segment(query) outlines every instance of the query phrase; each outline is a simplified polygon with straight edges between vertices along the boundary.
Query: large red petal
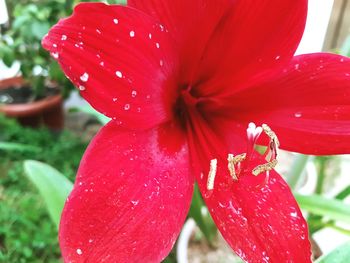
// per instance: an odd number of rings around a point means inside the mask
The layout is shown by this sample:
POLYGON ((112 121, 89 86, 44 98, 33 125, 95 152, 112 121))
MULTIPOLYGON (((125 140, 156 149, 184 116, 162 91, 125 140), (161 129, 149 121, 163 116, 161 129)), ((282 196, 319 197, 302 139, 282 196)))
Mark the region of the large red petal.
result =
POLYGON ((274 170, 268 174, 263 173, 256 177, 252 175, 252 171, 256 166, 265 162, 262 157, 255 153, 243 164, 238 181, 234 181, 229 174, 226 158, 228 153, 239 154, 248 150, 241 147, 242 141, 233 142, 239 137, 229 137, 230 130, 225 130, 227 142, 231 142, 226 146, 217 135, 222 136, 223 128, 218 133, 215 126, 212 131, 203 121, 197 121, 192 125, 197 133, 189 133, 191 155, 195 173, 200 189, 212 216, 221 233, 236 253, 247 262, 311 262, 311 251, 308 239, 308 231, 306 222, 288 186, 274 170), (207 190, 207 183, 210 160, 215 158, 218 160, 217 174, 215 178, 213 190, 207 190))
POLYGON ((310 54, 295 57, 288 67, 262 75, 247 89, 228 98, 226 103, 230 109, 225 111, 233 114, 229 117, 244 123, 251 121, 269 124, 277 134, 280 140, 282 148, 307 154, 341 154, 350 152, 350 59, 336 55, 328 54, 310 54))
POLYGON ((81 91, 82 96, 98 110, 108 116, 118 120, 127 127, 150 127, 171 118, 172 113, 169 100, 173 99, 172 93, 177 89, 173 83, 175 59, 169 34, 160 28, 156 20, 141 12, 131 8, 100 3, 82 3, 76 7, 72 16, 61 21, 51 29, 49 33, 43 40, 43 45, 60 64, 65 73, 81 91))
POLYGON ((128 5, 143 11, 155 17, 162 22, 165 27, 173 37, 178 46, 181 62, 181 71, 182 81, 184 85, 189 85, 193 80, 195 71, 199 65, 201 58, 210 39, 223 17, 230 11, 233 4, 231 0, 218 0, 214 1, 210 0, 165 0, 128 0, 128 5))
POLYGON ((64 261, 66 262, 159 262, 167 256, 175 242, 186 216, 191 200, 193 185, 193 179, 189 173, 188 150, 182 132, 178 131, 175 126, 171 125, 136 133, 124 131, 120 131, 119 126, 113 121, 103 128, 91 143, 81 163, 73 191, 66 203, 61 220, 59 238, 64 261), (172 140, 163 140, 170 135, 172 140))
POLYGON ((289 0, 285 1, 275 0, 263 0, 259 1, 251 0, 221 0, 217 1, 205 0, 195 0, 191 1, 181 0, 129 0, 128 4, 156 17, 168 28, 180 47, 184 84, 199 86, 197 93, 206 96, 223 90, 230 91, 250 77, 263 69, 274 67, 291 59, 297 48, 304 30, 307 12, 307 0, 289 0))
POLYGON ((201 68, 198 76, 200 81, 209 80, 198 86, 198 93, 206 97, 224 92, 225 93, 231 93, 241 88, 251 78, 262 71, 282 65, 290 60, 294 54, 298 46, 305 28, 308 0, 262 0, 258 1, 252 0, 238 0, 232 1, 234 5, 231 12, 221 21, 212 37, 201 62, 201 68))

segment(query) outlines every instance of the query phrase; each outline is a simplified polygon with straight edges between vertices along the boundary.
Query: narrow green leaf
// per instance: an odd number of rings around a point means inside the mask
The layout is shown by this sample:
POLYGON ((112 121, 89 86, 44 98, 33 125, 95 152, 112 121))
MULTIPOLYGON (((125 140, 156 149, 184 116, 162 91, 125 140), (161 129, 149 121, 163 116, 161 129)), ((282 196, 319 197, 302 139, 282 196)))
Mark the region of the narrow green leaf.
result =
POLYGON ((348 242, 340 246, 328 254, 323 256, 314 262, 315 263, 348 263, 350 260, 350 242, 348 242))
POLYGON ((297 194, 294 195, 299 204, 301 208, 313 214, 327 217, 329 219, 337 221, 341 221, 346 223, 350 223, 350 205, 346 204, 339 200, 326 198, 319 195, 312 195, 308 196, 297 194))
POLYGON ((0 150, 11 151, 29 152, 36 152, 40 151, 40 148, 34 146, 23 144, 8 142, 0 142, 0 150))
POLYGON ((203 208, 206 208, 204 203, 197 185, 195 185, 191 207, 189 212, 189 216, 193 218, 203 234, 209 243, 211 245, 213 241, 215 236, 216 236, 217 230, 216 226, 213 221, 209 213, 205 214, 203 212, 203 208))
POLYGON ((350 186, 348 186, 340 192, 335 196, 336 199, 343 200, 348 196, 350 195, 350 186))
POLYGON ((311 156, 306 155, 298 154, 295 158, 287 176, 286 175, 287 181, 288 183, 291 188, 291 189, 295 189, 302 175, 311 156))
POLYGON ((65 201, 72 189, 73 185, 65 176, 52 167, 46 164, 36 161, 30 160, 24 161, 24 167, 25 173, 32 183, 36 186, 44 200, 51 218, 58 228, 61 214, 65 201))

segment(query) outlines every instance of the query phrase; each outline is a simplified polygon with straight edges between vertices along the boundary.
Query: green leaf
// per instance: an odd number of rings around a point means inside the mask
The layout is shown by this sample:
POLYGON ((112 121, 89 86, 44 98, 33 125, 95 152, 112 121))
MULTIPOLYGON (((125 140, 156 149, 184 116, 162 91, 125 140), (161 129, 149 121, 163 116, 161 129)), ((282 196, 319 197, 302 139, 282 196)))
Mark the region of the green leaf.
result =
POLYGON ((40 151, 40 148, 34 146, 22 144, 17 143, 5 142, 0 142, 0 150, 11 151, 27 152, 31 152, 35 153, 40 151))
POLYGON ((297 194, 294 195, 301 208, 313 214, 323 216, 329 219, 337 221, 341 221, 346 223, 350 223, 350 205, 346 204, 339 200, 326 198, 319 195, 312 195, 308 196, 297 194))
POLYGON ((204 203, 197 185, 195 185, 191 207, 189 212, 189 216, 193 218, 195 221, 197 225, 206 238, 210 245, 213 241, 217 233, 217 229, 215 224, 212 219, 209 213, 203 213, 203 209, 203 208, 207 209, 204 203))
POLYGON ((32 23, 31 28, 31 32, 36 38, 36 39, 40 40, 48 33, 50 26, 50 24, 46 22, 40 22, 36 21, 32 23))
POLYGON ((100 123, 104 125, 108 123, 110 120, 111 119, 102 114, 98 112, 93 108, 90 106, 77 106, 79 107, 74 107, 69 110, 73 112, 78 111, 83 112, 91 115, 97 118, 97 119, 100 123))
POLYGON ((341 48, 340 54, 346 56, 350 56, 350 35, 345 41, 342 47, 341 48))
POLYGON ((46 164, 36 161, 30 160, 24 161, 24 167, 25 173, 32 183, 36 186, 39 191, 45 202, 50 216, 52 220, 58 228, 61 214, 65 201, 72 189, 73 185, 65 176, 52 167, 46 164))
POLYGON ((288 183, 291 188, 291 189, 295 189, 298 184, 303 173, 310 158, 310 156, 306 155, 298 154, 295 158, 287 176, 286 175, 287 181, 288 183))
POLYGON ((350 242, 348 242, 340 246, 328 254, 323 256, 314 262, 315 263, 348 263, 350 258, 350 242))
POLYGON ((348 196, 350 195, 350 186, 348 186, 345 188, 335 196, 336 199, 343 200, 348 196))

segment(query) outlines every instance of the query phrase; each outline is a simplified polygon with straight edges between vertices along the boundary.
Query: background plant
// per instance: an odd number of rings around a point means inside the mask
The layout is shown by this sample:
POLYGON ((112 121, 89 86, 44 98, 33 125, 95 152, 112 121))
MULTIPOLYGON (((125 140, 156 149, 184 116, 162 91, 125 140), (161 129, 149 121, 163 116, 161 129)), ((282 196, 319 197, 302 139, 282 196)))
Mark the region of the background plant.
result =
MULTIPOLYGON (((73 87, 70 81, 66 78, 56 62, 50 58, 50 54, 41 48, 41 40, 51 27, 61 18, 68 16, 72 13, 73 7, 79 1, 73 0, 23 0, 19 1, 8 1, 10 16, 11 21, 0 37, 0 58, 8 67, 12 66, 17 60, 20 64, 19 72, 33 89, 36 100, 46 94, 44 86, 56 86, 60 87, 63 94, 66 98, 73 87)), ((119 1, 113 0, 108 3, 123 3, 126 1, 119 1)))

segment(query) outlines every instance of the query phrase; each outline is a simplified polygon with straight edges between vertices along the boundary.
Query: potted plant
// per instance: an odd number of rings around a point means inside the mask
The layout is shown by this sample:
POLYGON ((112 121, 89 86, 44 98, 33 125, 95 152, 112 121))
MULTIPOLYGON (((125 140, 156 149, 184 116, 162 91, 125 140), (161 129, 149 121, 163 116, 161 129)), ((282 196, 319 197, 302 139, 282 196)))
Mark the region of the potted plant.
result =
POLYGON ((74 1, 56 0, 51 0, 39 1, 34 4, 22 0, 14 6, 8 0, 10 16, 10 20, 9 27, 3 31, 0 37, 0 58, 6 66, 11 66, 15 63, 19 64, 18 76, 12 78, 0 80, 0 111, 6 115, 17 118, 23 124, 34 126, 44 124, 53 129, 60 129, 63 125, 63 121, 62 98, 68 96, 73 87, 71 83, 67 80, 55 61, 42 48, 40 43, 43 36, 47 33, 48 29, 62 17, 71 12, 74 1))

